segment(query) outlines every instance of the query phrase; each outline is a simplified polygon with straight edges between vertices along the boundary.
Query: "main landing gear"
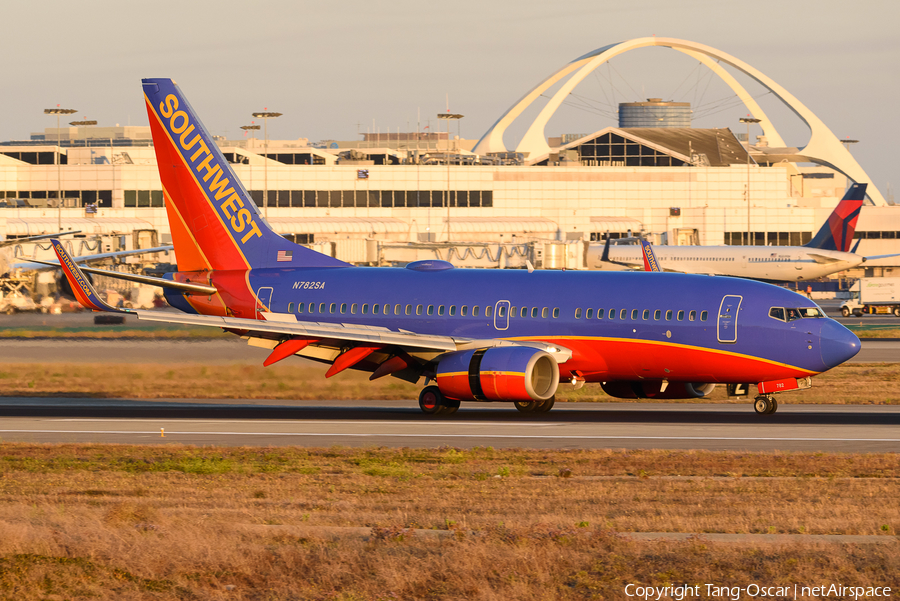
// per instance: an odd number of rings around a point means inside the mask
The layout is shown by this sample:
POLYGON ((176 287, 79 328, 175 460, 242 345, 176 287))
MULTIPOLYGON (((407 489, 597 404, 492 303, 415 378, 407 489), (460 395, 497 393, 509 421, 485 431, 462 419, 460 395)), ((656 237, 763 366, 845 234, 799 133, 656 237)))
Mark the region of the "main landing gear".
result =
POLYGON ((517 410, 524 413, 541 413, 550 411, 555 403, 555 397, 551 397, 543 402, 531 401, 515 401, 514 404, 517 410))
POLYGON ((775 397, 771 395, 761 395, 756 397, 754 404, 754 408, 757 414, 764 415, 774 414, 777 411, 778 403, 775 397))
POLYGON ((419 405, 421 410, 427 414, 451 414, 456 412, 461 404, 459 400, 448 399, 442 394, 437 386, 432 385, 424 388, 419 395, 419 405))

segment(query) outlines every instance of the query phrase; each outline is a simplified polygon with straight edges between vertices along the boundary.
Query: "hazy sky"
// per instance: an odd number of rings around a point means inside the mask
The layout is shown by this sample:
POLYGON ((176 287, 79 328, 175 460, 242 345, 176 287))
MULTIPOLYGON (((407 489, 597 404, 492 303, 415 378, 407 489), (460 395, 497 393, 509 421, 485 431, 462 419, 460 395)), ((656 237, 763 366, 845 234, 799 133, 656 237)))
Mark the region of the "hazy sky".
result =
MULTIPOLYGON (((251 113, 265 108, 285 113, 270 125, 270 138, 357 139, 357 132, 415 129, 418 113, 424 126, 438 127, 435 114, 447 109, 466 115, 459 125, 464 138, 477 138, 524 93, 570 60, 606 44, 652 35, 685 39, 708 45, 743 60, 778 82, 821 118, 838 137, 859 139, 851 150, 884 195, 888 183, 897 184, 895 152, 890 150, 900 133, 897 108, 900 95, 900 4, 892 0, 759 1, 751 3, 697 0, 667 1, 590 0, 534 1, 456 0, 452 2, 327 0, 252 2, 155 1, 7 2, 0 5, 3 48, 0 139, 27 139, 30 133, 56 124, 41 111, 57 104, 79 110, 78 119, 97 119, 101 125, 147 124, 140 84, 141 77, 171 77, 177 81, 212 133, 238 138, 251 113)), ((687 56, 667 49, 647 48, 619 57, 587 79, 550 122, 545 134, 589 133, 615 123, 614 104, 652 97, 693 102, 696 127, 730 127, 739 133, 747 130, 736 121, 747 113, 727 88, 687 56)), ((737 76, 756 96, 790 145, 804 146, 809 133, 800 121, 748 77, 737 76)), ((525 130, 519 122, 506 135, 511 148, 525 130)))

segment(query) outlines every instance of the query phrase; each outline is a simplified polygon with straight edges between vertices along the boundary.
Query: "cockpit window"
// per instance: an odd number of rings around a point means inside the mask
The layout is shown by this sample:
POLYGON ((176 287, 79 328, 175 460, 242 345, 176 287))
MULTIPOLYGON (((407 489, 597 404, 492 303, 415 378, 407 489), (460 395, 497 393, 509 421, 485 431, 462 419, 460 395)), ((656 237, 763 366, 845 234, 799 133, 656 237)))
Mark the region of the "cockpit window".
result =
POLYGON ((772 307, 769 312, 769 316, 774 319, 790 322, 798 319, 813 318, 825 318, 824 312, 820 308, 816 307, 786 308, 778 307, 772 307))

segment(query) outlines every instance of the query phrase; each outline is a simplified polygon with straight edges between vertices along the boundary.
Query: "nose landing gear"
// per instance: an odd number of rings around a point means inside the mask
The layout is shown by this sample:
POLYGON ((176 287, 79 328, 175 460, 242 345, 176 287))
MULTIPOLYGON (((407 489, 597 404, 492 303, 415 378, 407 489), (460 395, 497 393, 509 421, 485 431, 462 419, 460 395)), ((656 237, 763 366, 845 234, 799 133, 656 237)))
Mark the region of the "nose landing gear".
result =
POLYGON ((777 411, 778 403, 774 396, 770 395, 761 395, 756 397, 754 404, 754 408, 757 414, 766 415, 773 414, 777 411))

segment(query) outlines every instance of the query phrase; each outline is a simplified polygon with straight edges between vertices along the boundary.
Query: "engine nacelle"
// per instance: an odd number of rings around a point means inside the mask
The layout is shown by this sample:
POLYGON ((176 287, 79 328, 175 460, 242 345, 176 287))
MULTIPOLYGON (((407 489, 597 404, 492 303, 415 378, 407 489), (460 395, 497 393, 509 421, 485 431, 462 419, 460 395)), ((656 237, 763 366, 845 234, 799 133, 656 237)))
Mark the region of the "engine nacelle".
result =
POLYGON ((442 394, 451 399, 464 400, 516 401, 544 401, 554 396, 559 383, 558 363, 552 355, 542 350, 520 346, 512 346, 454 352, 440 358, 436 374, 437 384, 442 394))
POLYGON ((655 380, 649 381, 623 381, 603 382, 601 386, 605 393, 616 398, 627 398, 676 399, 701 398, 710 394, 716 386, 714 383, 699 383, 669 382, 665 389, 661 391, 663 381, 655 380))

